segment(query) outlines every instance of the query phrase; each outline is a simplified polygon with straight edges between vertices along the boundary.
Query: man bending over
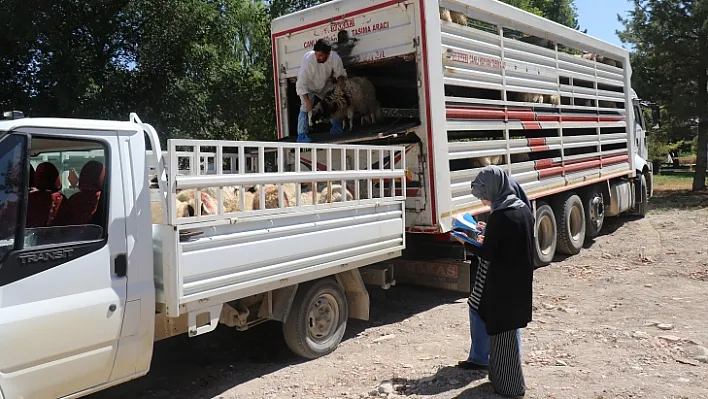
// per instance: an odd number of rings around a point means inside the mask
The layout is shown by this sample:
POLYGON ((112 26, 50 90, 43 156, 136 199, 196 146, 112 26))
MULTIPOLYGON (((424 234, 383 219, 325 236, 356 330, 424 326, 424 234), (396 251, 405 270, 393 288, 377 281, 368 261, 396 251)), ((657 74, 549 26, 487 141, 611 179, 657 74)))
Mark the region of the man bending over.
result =
MULTIPOLYGON (((341 59, 337 53, 332 51, 330 43, 325 39, 319 39, 315 44, 313 50, 306 53, 301 64, 298 74, 296 85, 296 91, 301 100, 301 105, 297 129, 298 135, 297 142, 304 143, 312 142, 308 136, 309 130, 309 123, 308 114, 313 108, 314 96, 322 99, 333 87, 331 77, 335 78, 340 87, 344 88, 345 79, 347 75, 341 59)), ((343 132, 342 122, 337 120, 331 120, 331 134, 339 134, 343 132)))

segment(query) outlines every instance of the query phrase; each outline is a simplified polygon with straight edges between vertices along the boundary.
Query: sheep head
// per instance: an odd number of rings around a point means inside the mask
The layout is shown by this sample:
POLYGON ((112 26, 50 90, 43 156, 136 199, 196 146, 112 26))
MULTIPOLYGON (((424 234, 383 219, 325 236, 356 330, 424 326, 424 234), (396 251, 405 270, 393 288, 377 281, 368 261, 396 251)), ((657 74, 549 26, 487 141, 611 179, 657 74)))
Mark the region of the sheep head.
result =
POLYGON ((346 111, 351 103, 348 94, 337 85, 333 90, 328 93, 318 104, 314 106, 311 114, 311 126, 319 122, 326 121, 333 118, 342 120, 341 115, 346 115, 346 111))
MULTIPOLYGON (((190 190, 188 191, 182 191, 177 195, 176 214, 179 217, 188 217, 196 215, 195 192, 190 190)), ((201 215, 211 215, 216 213, 216 200, 210 195, 204 192, 200 192, 201 202, 201 215)))

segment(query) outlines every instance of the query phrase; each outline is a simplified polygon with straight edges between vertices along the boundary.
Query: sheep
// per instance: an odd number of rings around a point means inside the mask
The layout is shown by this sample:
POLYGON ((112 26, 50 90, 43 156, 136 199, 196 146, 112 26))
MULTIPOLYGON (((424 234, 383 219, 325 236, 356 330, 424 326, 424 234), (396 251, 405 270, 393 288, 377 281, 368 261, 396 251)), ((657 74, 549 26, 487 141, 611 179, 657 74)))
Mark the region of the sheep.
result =
MULTIPOLYGON (((266 185, 264 189, 265 191, 265 209, 272 209, 279 208, 279 191, 277 185, 266 185)), ((256 188, 256 192, 253 194, 252 207, 253 210, 257 210, 261 209, 260 205, 260 190, 256 188)), ((284 189, 283 192, 283 203, 284 207, 290 207, 290 199, 284 189)))
POLYGON ((316 121, 328 119, 344 120, 344 126, 346 129, 346 121, 349 120, 349 130, 353 130, 353 121, 354 115, 359 115, 362 119, 362 124, 366 120, 373 125, 381 116, 381 108, 376 96, 375 88, 369 80, 363 77, 352 77, 345 80, 345 90, 338 85, 326 95, 324 99, 317 104, 309 114, 310 125, 312 126, 316 121))
POLYGON ((544 96, 540 94, 525 93, 521 93, 509 92, 507 95, 507 99, 510 101, 530 103, 544 103, 544 96))
POLYGON ((545 95, 544 98, 544 103, 555 105, 560 105, 561 103, 561 97, 558 95, 545 95))
POLYGON ((346 201, 352 201, 354 198, 350 191, 344 188, 339 184, 328 184, 328 186, 322 189, 322 190, 319 194, 319 198, 317 202, 319 204, 331 203, 336 202, 344 202, 344 196, 346 196, 346 201), (345 193, 343 196, 343 192, 345 193))
MULTIPOLYGON (((195 210, 194 191, 183 191, 178 192, 175 204, 175 213, 178 219, 179 218, 196 216, 195 210)), ((202 203, 201 206, 201 215, 210 215, 216 213, 216 201, 208 192, 201 192, 202 203)), ((165 223, 162 217, 162 201, 151 201, 151 219, 153 224, 161 224, 165 223)))
MULTIPOLYGON (((305 183, 301 184, 300 206, 311 205, 317 203, 317 198, 319 197, 318 192, 314 191, 315 199, 313 202, 313 192, 310 187, 308 190, 311 185, 305 183)), ((289 198, 293 198, 289 205, 292 206, 297 206, 296 197, 297 199, 296 187, 296 183, 288 183, 283 185, 283 191, 289 198)))
MULTIPOLYGON (((206 191, 200 191, 201 205, 201 215, 212 215, 217 213, 217 202, 215 198, 206 191)), ((177 200, 186 204, 188 211, 190 215, 196 215, 195 211, 195 196, 196 190, 181 190, 177 195, 177 200)))
MULTIPOLYGON (((472 168, 480 168, 485 167, 491 165, 500 165, 505 163, 504 155, 497 155, 495 156, 488 156, 484 157, 474 158, 470 160, 472 168)), ((530 160, 530 156, 526 153, 521 153, 519 154, 511 154, 511 163, 525 162, 530 160)))
POLYGON ((592 53, 584 53, 586 54, 578 55, 578 56, 585 59, 590 60, 595 60, 596 62, 604 64, 615 67, 620 67, 620 64, 616 61, 600 55, 592 53))
POLYGON ((616 102, 608 101, 604 101, 600 100, 599 103, 599 107, 602 108, 617 108, 617 106, 616 102))
MULTIPOLYGON (((163 224, 167 222, 163 221, 162 208, 162 201, 151 201, 150 205, 151 207, 151 218, 153 224, 163 224)), ((193 216, 193 208, 189 208, 188 204, 178 200, 177 199, 176 204, 175 212, 178 218, 181 217, 186 217, 193 216)))
POLYGON ((586 99, 576 98, 574 101, 575 106, 592 107, 594 106, 594 101, 590 99, 586 99))
POLYGON ((463 14, 455 11, 452 11, 444 7, 439 7, 440 17, 441 20, 444 20, 452 23, 456 23, 460 25, 467 26, 468 22, 467 16, 463 14))
POLYGON ((555 49, 555 44, 551 40, 540 38, 533 36, 523 36, 517 40, 526 43, 531 44, 545 48, 550 49, 555 49))

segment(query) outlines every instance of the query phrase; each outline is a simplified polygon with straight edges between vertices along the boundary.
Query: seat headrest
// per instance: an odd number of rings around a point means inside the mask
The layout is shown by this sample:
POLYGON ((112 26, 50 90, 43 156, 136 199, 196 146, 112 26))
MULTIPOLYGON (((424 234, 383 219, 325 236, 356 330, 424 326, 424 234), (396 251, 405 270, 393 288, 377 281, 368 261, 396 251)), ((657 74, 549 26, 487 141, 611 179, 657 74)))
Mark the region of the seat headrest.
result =
POLYGON ((105 169, 102 163, 94 160, 93 160, 86 163, 81 169, 79 179, 79 190, 84 191, 101 191, 103 188, 105 173, 105 169))
POLYGON ((31 164, 30 167, 29 184, 29 188, 31 188, 35 187, 35 178, 36 172, 33 166, 31 164))
POLYGON ((60 191, 62 188, 61 178, 58 170, 51 162, 44 162, 39 164, 36 170, 34 183, 36 188, 39 190, 46 190, 54 192, 60 191))

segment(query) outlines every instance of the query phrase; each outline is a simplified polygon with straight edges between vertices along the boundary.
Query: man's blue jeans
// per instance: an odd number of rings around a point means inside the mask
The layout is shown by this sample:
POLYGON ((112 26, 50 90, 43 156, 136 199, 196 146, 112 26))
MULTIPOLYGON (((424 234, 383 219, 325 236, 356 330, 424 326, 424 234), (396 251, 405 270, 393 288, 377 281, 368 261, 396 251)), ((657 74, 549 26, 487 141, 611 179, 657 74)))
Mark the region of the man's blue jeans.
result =
MULTIPOLYGON (((469 307, 470 330, 471 336, 471 345, 467 362, 469 362, 485 366, 489 366, 490 342, 489 337, 487 333, 485 324, 476 311, 469 307)), ((516 334, 520 352, 521 352, 521 340, 520 329, 516 329, 516 334)))
MULTIPOLYGON (((298 136, 297 142, 308 143, 312 140, 308 137, 309 129, 309 125, 308 114, 305 102, 301 98, 301 106, 298 118, 297 128, 298 136)), ((333 119, 330 120, 332 127, 331 125, 330 133, 334 135, 344 133, 343 125, 342 121, 333 119)), ((315 93, 309 93, 308 96, 312 102, 315 98, 315 93)))

